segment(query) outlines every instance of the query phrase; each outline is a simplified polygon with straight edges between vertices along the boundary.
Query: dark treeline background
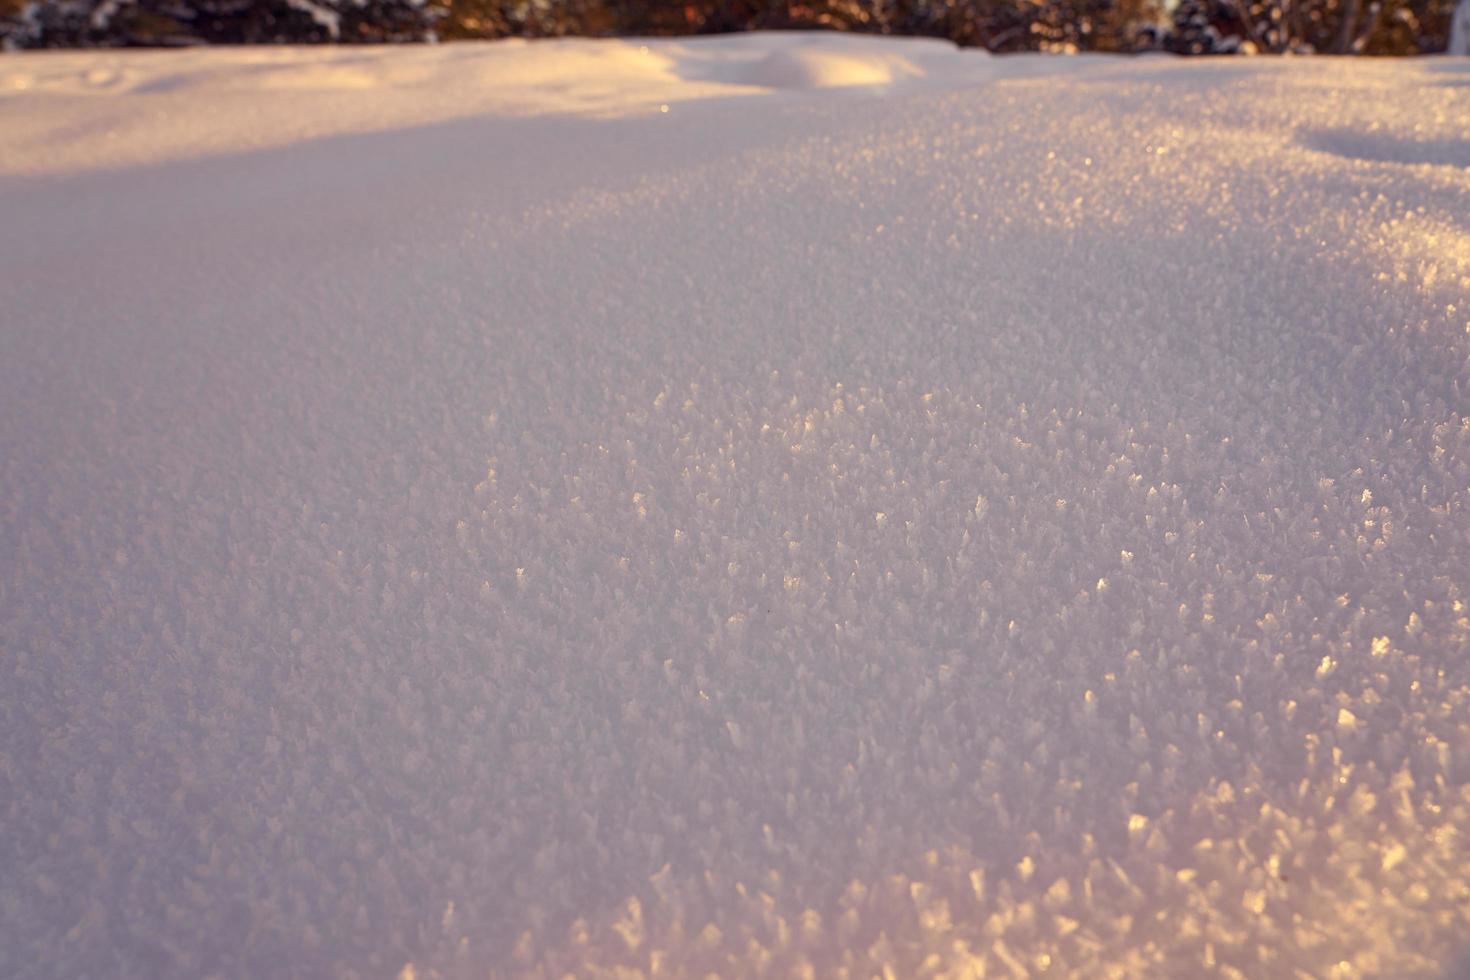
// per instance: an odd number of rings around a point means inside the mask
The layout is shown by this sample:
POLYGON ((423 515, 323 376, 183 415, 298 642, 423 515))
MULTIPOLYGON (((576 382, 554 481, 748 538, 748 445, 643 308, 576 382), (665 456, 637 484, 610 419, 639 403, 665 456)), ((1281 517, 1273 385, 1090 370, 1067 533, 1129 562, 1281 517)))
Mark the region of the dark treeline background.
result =
POLYGON ((9 48, 150 46, 224 43, 396 42, 470 38, 703 34, 764 29, 818 29, 939 37, 994 51, 1167 51, 1184 54, 1293 53, 1404 55, 1443 51, 1455 0, 1135 0, 661 0, 0 0, 0 43, 9 48))

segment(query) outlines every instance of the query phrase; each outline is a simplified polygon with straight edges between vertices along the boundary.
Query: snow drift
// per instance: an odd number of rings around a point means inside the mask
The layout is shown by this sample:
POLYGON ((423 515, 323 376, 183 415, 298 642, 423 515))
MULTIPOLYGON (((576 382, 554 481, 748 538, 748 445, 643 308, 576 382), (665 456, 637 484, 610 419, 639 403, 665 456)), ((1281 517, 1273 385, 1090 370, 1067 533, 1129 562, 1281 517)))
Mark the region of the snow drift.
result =
POLYGON ((778 36, 688 42, 500 44, 406 50, 39 54, 0 59, 0 554, 0 975, 17 976, 448 975, 1437 976, 1456 961, 1470 908, 1470 158, 1463 62, 990 60, 930 43, 778 36))

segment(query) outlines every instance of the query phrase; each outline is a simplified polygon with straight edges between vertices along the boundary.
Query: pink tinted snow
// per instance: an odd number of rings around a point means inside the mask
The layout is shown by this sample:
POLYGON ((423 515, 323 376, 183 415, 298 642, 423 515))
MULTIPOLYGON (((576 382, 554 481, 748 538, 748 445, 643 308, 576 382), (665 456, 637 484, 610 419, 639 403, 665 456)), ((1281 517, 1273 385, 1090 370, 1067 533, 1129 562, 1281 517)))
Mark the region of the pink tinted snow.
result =
POLYGON ((12 976, 388 975, 721 975, 1438 976, 1470 928, 1470 582, 1470 152, 1460 62, 991 60, 931 43, 773 36, 692 42, 511 44, 362 52, 220 51, 115 55, 111 84, 79 55, 6 57, 0 190, 0 679, 0 974, 12 976))

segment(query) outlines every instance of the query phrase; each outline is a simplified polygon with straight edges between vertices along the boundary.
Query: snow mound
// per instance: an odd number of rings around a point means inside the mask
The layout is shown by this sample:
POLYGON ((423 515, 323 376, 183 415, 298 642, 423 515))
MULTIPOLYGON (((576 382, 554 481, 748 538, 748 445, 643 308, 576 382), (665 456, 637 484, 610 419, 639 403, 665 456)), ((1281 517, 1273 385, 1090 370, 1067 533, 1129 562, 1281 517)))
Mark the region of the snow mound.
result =
POLYGON ((750 66, 738 79, 741 83, 765 87, 802 89, 886 85, 898 78, 921 78, 922 72, 905 58, 875 54, 861 54, 819 49, 800 50, 783 50, 772 52, 750 66))
MULTIPOLYGON (((720 40, 694 39, 668 47, 673 70, 683 79, 714 81, 739 89, 772 91, 888 87, 905 83, 956 86, 986 82, 996 77, 993 58, 981 51, 959 49, 948 41, 916 38, 888 39, 876 46, 871 39, 842 34, 807 35, 777 32, 742 35, 720 40)), ((1057 72, 1075 69, 1084 63, 1031 58, 1016 60, 1015 69, 1025 62, 1031 71, 1057 72)))

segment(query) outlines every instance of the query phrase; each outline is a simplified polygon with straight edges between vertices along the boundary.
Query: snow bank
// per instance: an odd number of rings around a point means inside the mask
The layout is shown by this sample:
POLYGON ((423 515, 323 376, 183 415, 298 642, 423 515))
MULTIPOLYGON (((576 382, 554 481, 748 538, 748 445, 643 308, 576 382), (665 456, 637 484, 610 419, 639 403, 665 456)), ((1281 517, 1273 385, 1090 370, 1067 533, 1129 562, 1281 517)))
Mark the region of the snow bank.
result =
POLYGON ((0 270, 0 976, 69 976, 490 975, 1435 977, 1453 966, 1470 927, 1470 168, 1461 63, 990 59, 928 43, 779 36, 689 42, 500 44, 402 50, 39 54, 0 59, 0 270))

